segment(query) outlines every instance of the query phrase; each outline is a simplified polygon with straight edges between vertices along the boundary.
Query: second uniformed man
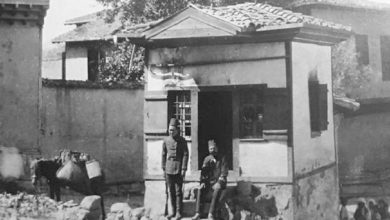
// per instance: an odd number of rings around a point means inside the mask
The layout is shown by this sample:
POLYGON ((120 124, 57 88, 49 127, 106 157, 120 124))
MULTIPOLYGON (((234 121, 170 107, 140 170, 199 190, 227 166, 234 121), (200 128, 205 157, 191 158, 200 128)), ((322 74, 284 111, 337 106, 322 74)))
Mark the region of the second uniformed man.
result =
POLYGON ((169 190, 170 197, 170 201, 173 211, 168 217, 169 218, 175 217, 177 219, 181 219, 182 215, 181 215, 183 203, 183 195, 182 191, 183 181, 186 173, 188 160, 188 148, 186 140, 180 136, 178 126, 179 124, 177 119, 171 118, 169 125, 169 136, 165 138, 163 142, 162 157, 162 166, 169 190))
POLYGON ((197 195, 196 212, 195 216, 191 219, 196 220, 200 219, 200 208, 202 200, 211 200, 210 209, 209 208, 208 219, 210 220, 214 220, 215 211, 221 196, 222 192, 226 187, 227 184, 228 166, 225 156, 218 153, 218 149, 217 145, 214 140, 208 140, 208 145, 209 155, 204 159, 201 171, 200 188, 197 195))

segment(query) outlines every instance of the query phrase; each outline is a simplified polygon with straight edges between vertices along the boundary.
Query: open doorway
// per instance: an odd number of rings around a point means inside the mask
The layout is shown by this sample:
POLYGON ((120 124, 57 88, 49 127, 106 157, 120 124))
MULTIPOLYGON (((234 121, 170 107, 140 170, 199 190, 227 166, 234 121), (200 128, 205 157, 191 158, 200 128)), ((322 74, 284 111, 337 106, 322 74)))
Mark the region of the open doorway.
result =
POLYGON ((198 132, 199 142, 198 151, 198 159, 199 169, 201 168, 203 160, 208 154, 208 148, 207 141, 210 139, 215 139, 217 143, 219 151, 226 156, 229 165, 229 169, 232 170, 233 166, 232 143, 232 91, 208 91, 206 92, 199 92, 198 107, 198 132))

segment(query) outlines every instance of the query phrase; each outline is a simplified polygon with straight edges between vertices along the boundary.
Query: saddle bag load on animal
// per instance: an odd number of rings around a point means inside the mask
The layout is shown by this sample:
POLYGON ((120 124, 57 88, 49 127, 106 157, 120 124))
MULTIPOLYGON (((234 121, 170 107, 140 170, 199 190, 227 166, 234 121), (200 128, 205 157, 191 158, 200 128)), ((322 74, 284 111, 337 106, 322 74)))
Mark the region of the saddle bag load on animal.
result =
POLYGON ((57 178, 60 180, 65 182, 73 187, 75 191, 77 191, 81 193, 89 193, 89 181, 86 170, 81 166, 70 160, 70 161, 66 162, 62 167, 60 167, 56 174, 57 178))
POLYGON ((102 170, 99 162, 95 160, 91 160, 86 162, 86 168, 89 179, 102 176, 102 170))

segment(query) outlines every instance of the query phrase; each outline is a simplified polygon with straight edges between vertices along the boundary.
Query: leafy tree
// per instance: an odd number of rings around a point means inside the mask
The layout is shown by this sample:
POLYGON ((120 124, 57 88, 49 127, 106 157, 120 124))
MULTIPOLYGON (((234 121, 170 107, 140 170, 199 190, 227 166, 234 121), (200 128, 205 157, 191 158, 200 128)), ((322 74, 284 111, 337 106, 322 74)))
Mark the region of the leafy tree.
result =
POLYGON ((144 75, 143 67, 144 65, 144 49, 136 46, 132 44, 127 40, 124 41, 113 46, 112 50, 101 63, 99 67, 99 77, 100 81, 105 82, 112 82, 121 84, 125 84, 130 82, 134 83, 138 83, 142 84, 144 79, 143 75, 144 75))
POLYGON ((359 65, 358 60, 359 55, 356 51, 355 46, 355 41, 353 37, 348 40, 340 43, 332 48, 332 64, 333 86, 333 92, 337 94, 344 95, 354 98, 354 91, 355 91, 368 85, 373 74, 373 70, 367 65, 359 65))

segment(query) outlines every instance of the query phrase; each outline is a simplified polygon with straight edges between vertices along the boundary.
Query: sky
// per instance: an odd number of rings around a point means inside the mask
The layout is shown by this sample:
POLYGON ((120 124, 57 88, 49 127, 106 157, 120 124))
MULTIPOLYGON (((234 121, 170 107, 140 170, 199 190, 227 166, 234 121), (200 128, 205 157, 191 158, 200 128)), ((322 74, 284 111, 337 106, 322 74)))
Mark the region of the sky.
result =
POLYGON ((57 36, 70 30, 75 27, 71 25, 64 25, 65 21, 76 17, 81 16, 102 10, 104 8, 95 0, 50 0, 50 6, 47 12, 44 23, 43 30, 43 49, 51 47, 51 40, 57 36))

